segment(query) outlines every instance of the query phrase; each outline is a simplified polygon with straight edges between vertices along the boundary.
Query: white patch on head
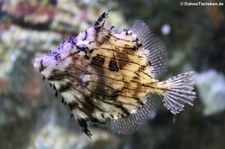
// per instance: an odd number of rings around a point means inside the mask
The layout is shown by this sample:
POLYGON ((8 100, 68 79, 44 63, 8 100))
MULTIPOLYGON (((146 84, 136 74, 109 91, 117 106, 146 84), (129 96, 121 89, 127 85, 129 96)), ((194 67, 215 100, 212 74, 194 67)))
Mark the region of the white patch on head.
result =
POLYGON ((70 65, 72 61, 71 57, 68 57, 70 51, 66 49, 65 50, 66 52, 65 53, 61 51, 61 53, 60 54, 57 50, 58 55, 61 57, 61 60, 57 60, 54 55, 49 55, 47 54, 41 57, 36 58, 34 64, 34 66, 38 71, 41 66, 41 65, 45 68, 41 71, 41 75, 42 73, 47 79, 50 76, 53 70, 59 70, 64 71, 66 67, 68 67, 69 63, 70 65), (62 58, 62 53, 64 54, 65 58, 62 58))
POLYGON ((54 50, 43 56, 36 58, 34 63, 34 67, 38 70, 42 67, 45 68, 41 71, 41 75, 42 74, 47 78, 51 75, 53 70, 65 71, 65 70, 68 66, 68 65, 72 63, 72 57, 71 59, 70 55, 77 52, 77 50, 76 46, 71 43, 67 42, 64 42, 64 43, 60 45, 58 49, 54 50))
POLYGON ((84 40, 85 41, 81 40, 78 40, 76 46, 80 47, 85 46, 87 46, 89 42, 90 41, 84 40))
POLYGON ((58 52, 59 52, 62 59, 66 58, 67 57, 72 53, 76 53, 77 51, 76 45, 75 47, 73 44, 66 42, 59 48, 58 52))
POLYGON ((68 65, 70 65, 72 62, 72 58, 70 57, 66 57, 68 58, 64 59, 64 61, 58 63, 57 70, 59 70, 64 71, 65 69, 66 67, 67 69, 68 65))
MULTIPOLYGON (((68 57, 62 61, 58 62, 55 60, 53 60, 52 64, 54 65, 49 66, 51 65, 44 64, 47 66, 46 69, 47 71, 48 69, 50 74, 51 73, 53 69, 54 70, 65 71, 65 67, 66 69, 70 63, 71 65, 72 61, 72 58, 70 57, 68 57)), ((43 75, 45 73, 43 70, 43 75)))

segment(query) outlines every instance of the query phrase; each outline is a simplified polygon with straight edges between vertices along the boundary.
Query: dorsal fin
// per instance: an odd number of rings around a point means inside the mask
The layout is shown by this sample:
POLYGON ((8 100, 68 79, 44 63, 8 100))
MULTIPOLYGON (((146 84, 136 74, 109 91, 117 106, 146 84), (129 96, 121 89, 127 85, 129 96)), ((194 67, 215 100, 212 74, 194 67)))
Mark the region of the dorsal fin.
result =
POLYGON ((143 125, 149 120, 154 118, 156 114, 156 110, 158 106, 158 95, 154 94, 150 94, 145 98, 147 98, 146 101, 143 106, 139 108, 136 112, 124 118, 116 119, 112 119, 111 122, 111 127, 112 131, 118 134, 131 134, 135 132, 143 125))
POLYGON ((148 27, 144 22, 140 20, 136 20, 130 29, 133 33, 137 35, 137 38, 141 41, 144 48, 144 53, 148 59, 150 63, 149 63, 153 69, 151 73, 153 73, 154 77, 158 79, 159 78, 163 75, 167 68, 167 55, 165 45, 160 41, 158 37, 155 36, 155 35, 148 27))
POLYGON ((108 9, 108 10, 102 13, 101 15, 94 24, 95 25, 93 25, 96 30, 98 30, 104 26, 106 17, 107 17, 109 12, 110 12, 111 9, 108 9))

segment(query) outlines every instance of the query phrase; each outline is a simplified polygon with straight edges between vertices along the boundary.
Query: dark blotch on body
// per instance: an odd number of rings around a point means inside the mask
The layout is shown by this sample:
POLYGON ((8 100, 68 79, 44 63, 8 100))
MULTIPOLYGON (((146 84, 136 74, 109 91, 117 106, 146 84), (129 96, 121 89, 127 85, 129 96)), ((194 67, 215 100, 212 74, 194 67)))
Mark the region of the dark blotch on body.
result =
POLYGON ((112 59, 111 59, 109 63, 109 67, 108 65, 109 69, 109 70, 114 71, 119 71, 119 67, 116 60, 112 59))
POLYGON ((96 56, 95 56, 91 59, 91 63, 90 64, 92 65, 103 66, 103 65, 105 61, 103 56, 99 54, 96 56))
POLYGON ((84 57, 87 61, 90 57, 86 55, 85 56, 84 54, 84 57))
POLYGON ((121 69, 129 63, 129 56, 128 58, 127 54, 119 53, 117 53, 116 58, 118 58, 118 65, 120 69, 121 67, 121 69))

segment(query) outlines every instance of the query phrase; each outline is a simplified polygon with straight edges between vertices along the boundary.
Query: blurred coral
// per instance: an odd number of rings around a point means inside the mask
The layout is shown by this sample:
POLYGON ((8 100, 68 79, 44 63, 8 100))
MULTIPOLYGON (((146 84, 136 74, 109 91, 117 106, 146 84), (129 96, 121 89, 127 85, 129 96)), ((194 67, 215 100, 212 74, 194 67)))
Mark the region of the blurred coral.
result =
POLYGON ((2 78, 0 78, 0 94, 5 94, 9 92, 9 87, 7 81, 2 78))
POLYGON ((199 92, 200 98, 202 102, 204 107, 204 111, 203 111, 206 116, 212 115, 222 111, 225 110, 225 79, 223 75, 221 74, 220 74, 214 70, 209 70, 207 71, 196 75, 196 85, 199 92))
POLYGON ((42 87, 43 89, 43 84, 41 79, 40 76, 29 76, 29 78, 27 80, 25 87, 24 92, 26 99, 31 100, 35 100, 33 99, 39 100, 43 99, 43 92, 42 87))
POLYGON ((85 136, 79 133, 79 134, 73 131, 67 130, 49 123, 34 132, 34 134, 30 137, 32 138, 31 142, 28 146, 28 148, 43 149, 43 148, 52 149, 62 149, 69 148, 67 149, 78 148, 83 149, 91 147, 91 148, 95 147, 96 148, 103 148, 114 149, 118 148, 119 143, 119 139, 112 135, 107 132, 100 130, 96 130, 94 133, 96 134, 92 137, 92 141, 91 141, 85 136))

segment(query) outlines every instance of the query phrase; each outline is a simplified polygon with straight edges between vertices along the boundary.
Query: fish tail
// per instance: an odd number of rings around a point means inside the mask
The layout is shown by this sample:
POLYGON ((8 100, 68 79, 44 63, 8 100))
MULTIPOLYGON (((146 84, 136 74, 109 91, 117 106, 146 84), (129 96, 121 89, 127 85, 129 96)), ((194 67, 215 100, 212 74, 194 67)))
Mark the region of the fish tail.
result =
POLYGON ((192 90, 194 90, 193 84, 194 85, 193 73, 192 71, 190 72, 182 73, 169 79, 166 81, 165 81, 168 86, 168 87, 163 99, 164 106, 169 110, 175 115, 182 111, 186 103, 187 104, 193 106, 193 102, 195 98, 196 93, 192 90))

